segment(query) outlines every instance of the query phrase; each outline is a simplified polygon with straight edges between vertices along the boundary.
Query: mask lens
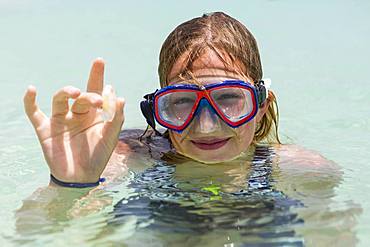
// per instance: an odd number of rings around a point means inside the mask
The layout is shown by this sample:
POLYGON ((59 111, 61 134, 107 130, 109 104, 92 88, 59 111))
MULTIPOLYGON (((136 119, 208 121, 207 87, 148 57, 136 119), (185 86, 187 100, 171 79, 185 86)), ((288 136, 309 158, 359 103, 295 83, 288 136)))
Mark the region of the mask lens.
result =
POLYGON ((230 88, 225 87, 225 88, 216 89, 211 91, 210 95, 216 106, 223 114, 227 118, 232 122, 236 122, 250 115, 253 110, 254 105, 253 100, 252 92, 246 88, 240 87, 228 87, 230 88))
POLYGON ((183 125, 189 117, 193 109, 197 99, 197 95, 196 92, 188 91, 183 92, 179 91, 169 92, 158 96, 157 103, 158 115, 162 121, 173 126, 179 127, 183 125))

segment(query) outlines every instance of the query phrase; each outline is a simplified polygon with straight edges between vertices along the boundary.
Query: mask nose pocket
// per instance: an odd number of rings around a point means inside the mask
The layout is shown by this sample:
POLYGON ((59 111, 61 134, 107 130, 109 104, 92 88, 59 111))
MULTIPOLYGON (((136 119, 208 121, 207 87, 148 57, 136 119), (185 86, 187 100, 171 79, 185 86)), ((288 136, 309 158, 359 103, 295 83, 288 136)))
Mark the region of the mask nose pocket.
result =
POLYGON ((205 134, 214 132, 215 131, 220 128, 221 128, 220 122, 220 118, 219 117, 213 108, 208 102, 207 100, 203 98, 200 102, 196 114, 196 124, 195 128, 196 132, 205 134))

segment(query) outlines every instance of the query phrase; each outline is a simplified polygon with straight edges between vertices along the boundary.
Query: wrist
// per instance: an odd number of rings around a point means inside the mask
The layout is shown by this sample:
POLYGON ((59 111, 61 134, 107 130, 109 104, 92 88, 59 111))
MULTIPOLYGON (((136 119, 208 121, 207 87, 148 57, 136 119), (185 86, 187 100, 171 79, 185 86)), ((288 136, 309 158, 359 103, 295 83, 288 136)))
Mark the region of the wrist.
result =
POLYGON ((76 182, 69 182, 61 181, 51 174, 50 175, 50 180, 52 183, 62 187, 75 188, 90 188, 95 187, 99 185, 105 181, 105 178, 99 178, 99 180, 95 182, 84 183, 76 182))

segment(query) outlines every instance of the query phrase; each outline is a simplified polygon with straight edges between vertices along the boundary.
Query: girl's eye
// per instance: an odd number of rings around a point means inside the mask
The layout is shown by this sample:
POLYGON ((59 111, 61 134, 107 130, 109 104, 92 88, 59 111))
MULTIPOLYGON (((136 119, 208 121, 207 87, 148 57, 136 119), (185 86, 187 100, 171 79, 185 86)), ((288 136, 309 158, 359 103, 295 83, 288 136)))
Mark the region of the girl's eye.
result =
POLYGON ((179 98, 173 99, 172 104, 176 106, 177 106, 192 104, 194 103, 194 99, 190 98, 182 97, 183 98, 179 98))
POLYGON ((242 95, 235 93, 222 93, 224 94, 217 95, 216 99, 217 101, 228 100, 237 100, 242 98, 242 95))

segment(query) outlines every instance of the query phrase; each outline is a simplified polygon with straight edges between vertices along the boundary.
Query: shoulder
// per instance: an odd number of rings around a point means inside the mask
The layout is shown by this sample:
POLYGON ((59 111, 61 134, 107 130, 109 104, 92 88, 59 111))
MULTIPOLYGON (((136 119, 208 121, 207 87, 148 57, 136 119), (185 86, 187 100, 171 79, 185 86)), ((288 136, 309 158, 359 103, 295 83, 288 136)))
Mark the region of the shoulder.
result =
POLYGON ((170 150, 170 145, 168 140, 164 137, 153 135, 142 137, 144 130, 140 129, 127 129, 120 132, 119 138, 114 151, 111 156, 103 175, 104 177, 112 179, 112 180, 126 173, 128 166, 135 170, 140 171, 149 167, 153 164, 155 160, 160 160, 164 154, 170 150))
POLYGON ((330 203, 330 199, 334 193, 334 188, 340 184, 343 178, 343 173, 342 168, 333 161, 326 158, 316 151, 310 150, 297 145, 279 145, 274 148, 275 152, 274 162, 273 177, 275 182, 274 184, 274 188, 285 193, 286 195, 299 200, 307 206, 319 203, 330 203))
POLYGON ((159 158, 163 153, 168 152, 171 148, 170 144, 167 138, 162 137, 154 134, 149 136, 147 135, 143 136, 145 130, 141 129, 129 129, 121 131, 119 136, 119 140, 117 144, 116 151, 118 153, 130 154, 133 153, 146 154, 151 153, 151 156, 156 156, 153 158, 159 158))
POLYGON ((290 145, 278 145, 274 146, 275 150, 278 160, 280 166, 288 168, 303 168, 331 170, 335 170, 339 171, 341 169, 340 166, 333 161, 326 158, 322 155, 316 151, 310 150, 305 148, 298 145, 288 144, 290 145))

